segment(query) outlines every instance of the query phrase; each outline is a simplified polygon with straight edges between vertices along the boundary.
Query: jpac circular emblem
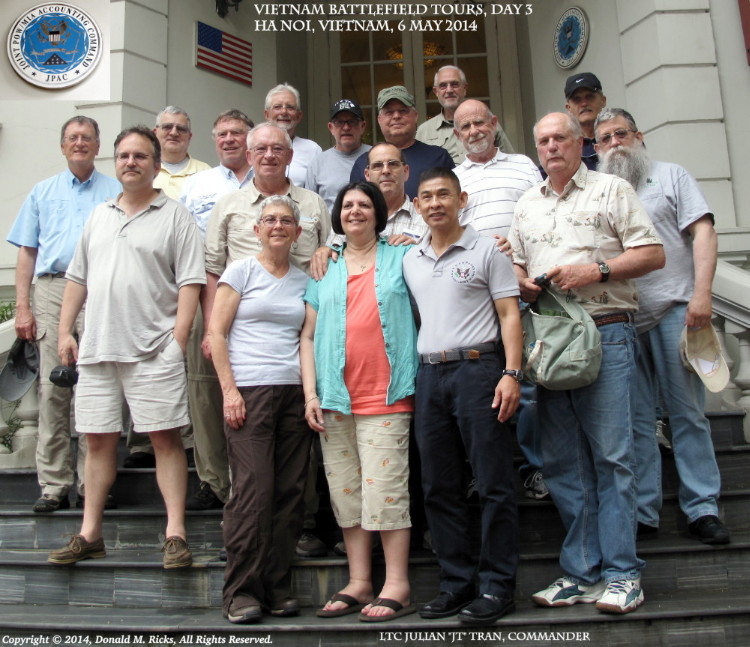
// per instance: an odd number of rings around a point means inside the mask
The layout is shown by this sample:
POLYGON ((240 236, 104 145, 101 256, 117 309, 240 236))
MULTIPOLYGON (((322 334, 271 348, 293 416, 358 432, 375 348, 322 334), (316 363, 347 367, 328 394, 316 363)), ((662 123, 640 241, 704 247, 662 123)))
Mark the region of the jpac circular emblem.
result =
POLYGON ((102 41, 99 27, 89 14, 77 7, 68 3, 57 2, 41 4, 25 12, 14 24, 8 36, 7 46, 9 59, 14 70, 26 81, 37 86, 50 89, 65 88, 79 83, 93 72, 101 56, 102 41))
POLYGON ((583 10, 577 7, 571 7, 562 14, 555 28, 553 38, 553 53, 556 64, 563 69, 568 69, 576 66, 583 56, 588 43, 590 32, 587 18, 583 10))

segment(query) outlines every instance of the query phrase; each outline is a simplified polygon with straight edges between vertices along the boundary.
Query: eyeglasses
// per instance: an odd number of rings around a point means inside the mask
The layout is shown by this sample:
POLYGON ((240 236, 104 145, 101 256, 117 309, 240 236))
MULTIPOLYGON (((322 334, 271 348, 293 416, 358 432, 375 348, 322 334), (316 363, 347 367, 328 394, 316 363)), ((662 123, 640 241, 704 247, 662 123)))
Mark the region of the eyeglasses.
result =
POLYGON ((291 112, 296 112, 299 107, 288 104, 275 104, 271 106, 271 110, 278 112, 285 110, 291 112))
POLYGON ((153 156, 147 154, 141 153, 118 153, 114 158, 119 162, 128 162, 131 157, 137 162, 143 162, 153 156))
POLYGON ((160 130, 166 133, 170 132, 175 128, 179 134, 186 134, 190 132, 190 129, 186 126, 178 124, 172 123, 164 123, 157 126, 160 130))
POLYGON ((440 82, 437 87, 441 90, 445 90, 449 88, 454 89, 461 87, 462 83, 459 81, 452 81, 448 82, 440 82))
POLYGON ((341 128, 345 126, 354 127, 360 123, 360 119, 351 119, 345 120, 335 119, 330 122, 336 127, 341 128))
POLYGON ((597 140, 599 144, 608 144, 614 135, 621 140, 628 136, 628 132, 638 132, 631 129, 618 129, 610 133, 606 134, 597 140))
POLYGON ((405 164, 398 160, 389 160, 386 162, 376 162, 366 165, 371 171, 382 172, 387 165, 389 170, 393 171, 403 166, 405 164))
POLYGON ((278 222, 284 227, 291 227, 296 226, 297 222, 293 217, 283 217, 265 216, 260 218, 260 222, 269 227, 274 227, 278 222))
POLYGON ((75 143, 80 140, 85 143, 90 143, 94 141, 94 137, 88 135, 84 135, 80 134, 78 135, 71 135, 65 136, 64 140, 70 143, 75 143))
POLYGON ((264 156, 269 150, 274 157, 279 157, 289 150, 284 147, 276 145, 278 146, 267 147, 269 146, 257 146, 251 149, 253 153, 259 156, 264 156))

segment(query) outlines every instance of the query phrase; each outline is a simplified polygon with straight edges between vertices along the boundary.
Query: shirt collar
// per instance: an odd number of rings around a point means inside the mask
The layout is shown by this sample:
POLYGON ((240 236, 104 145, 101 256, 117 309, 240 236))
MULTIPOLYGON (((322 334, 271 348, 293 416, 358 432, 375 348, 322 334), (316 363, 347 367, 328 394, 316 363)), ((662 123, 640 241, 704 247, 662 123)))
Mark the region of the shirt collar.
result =
POLYGON ((85 181, 81 182, 72 172, 69 168, 65 170, 66 176, 66 182, 72 186, 81 185, 79 186, 84 186, 90 183, 94 177, 96 173, 96 169, 94 169, 89 177, 85 181))
MULTIPOLYGON (((450 246, 443 254, 443 257, 446 252, 455 247, 461 247, 465 249, 473 249, 475 246, 480 236, 478 232, 470 225, 466 225, 460 238, 450 246)), ((432 234, 429 230, 416 245, 418 252, 418 256, 427 255, 432 258, 435 257, 430 253, 431 247, 431 240, 432 234)))
MULTIPOLYGON (((580 189, 584 189, 586 185, 586 178, 588 173, 588 169, 583 162, 581 162, 578 169, 566 185, 561 195, 569 193, 573 186, 575 186, 580 189)), ((539 185, 539 189, 543 196, 547 196, 549 192, 554 193, 554 190, 552 189, 549 176, 539 185)))

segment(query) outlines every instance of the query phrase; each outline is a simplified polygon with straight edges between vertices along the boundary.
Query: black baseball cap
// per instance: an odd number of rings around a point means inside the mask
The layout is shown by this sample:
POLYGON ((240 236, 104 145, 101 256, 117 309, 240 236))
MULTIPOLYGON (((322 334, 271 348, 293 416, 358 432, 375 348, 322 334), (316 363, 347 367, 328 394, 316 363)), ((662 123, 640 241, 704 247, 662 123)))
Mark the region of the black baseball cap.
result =
POLYGON ((602 92, 602 85, 598 78, 592 73, 584 72, 568 77, 565 84, 565 96, 568 100, 572 94, 578 89, 582 87, 598 92, 602 92))
POLYGON ((331 121, 339 112, 348 111, 354 114, 359 120, 364 120, 363 112, 359 104, 355 101, 348 99, 341 99, 331 105, 329 121, 331 121))

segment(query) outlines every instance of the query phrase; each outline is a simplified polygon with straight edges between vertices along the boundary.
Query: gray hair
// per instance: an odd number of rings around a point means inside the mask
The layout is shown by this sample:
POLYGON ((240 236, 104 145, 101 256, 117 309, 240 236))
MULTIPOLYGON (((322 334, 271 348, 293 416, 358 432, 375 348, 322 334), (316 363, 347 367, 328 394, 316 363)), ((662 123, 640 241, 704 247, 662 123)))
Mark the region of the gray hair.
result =
POLYGON ((441 71, 448 70, 454 70, 458 72, 459 76, 461 82, 465 85, 467 84, 467 80, 464 72, 458 67, 454 65, 446 65, 439 68, 435 74, 433 83, 433 87, 437 86, 438 82, 438 76, 441 71))
POLYGON ((287 131, 273 122, 262 122, 250 130, 247 134, 246 140, 248 149, 251 148, 251 141, 257 131, 266 128, 272 128, 278 130, 284 134, 285 143, 290 150, 292 149, 292 140, 287 131))
POLYGON ((267 197, 260 203, 258 215, 256 219, 256 223, 260 223, 263 213, 268 206, 275 204, 281 204, 290 208, 297 224, 299 224, 300 218, 300 213, 298 205, 287 195, 272 195, 267 197))
POLYGON ((571 113, 567 112, 558 113, 552 112, 539 119, 534 125, 533 130, 533 136, 536 145, 537 137, 537 127, 541 120, 552 114, 562 114, 566 119, 569 133, 573 136, 574 139, 579 139, 583 137, 583 132, 579 122, 571 113))
POLYGON ((90 117, 79 115, 77 115, 66 120, 61 129, 60 145, 64 144, 65 134, 68 126, 74 123, 81 125, 88 125, 92 127, 95 133, 95 139, 98 144, 100 141, 100 130, 97 121, 90 117))
POLYGON ((277 94, 284 92, 288 92, 294 95, 297 105, 297 109, 300 109, 301 104, 300 95, 297 89, 287 83, 282 83, 272 88, 267 94, 265 100, 265 110, 270 110, 272 103, 272 97, 277 94))
POLYGON ((633 117, 629 112, 624 109, 618 108, 608 108, 606 107, 601 110, 594 123, 594 132, 597 133, 600 124, 610 121, 619 117, 625 119, 628 123, 629 128, 636 132, 639 131, 633 117))
POLYGON ((187 112, 183 109, 179 107, 170 105, 166 107, 161 111, 157 114, 156 119, 155 126, 160 126, 160 121, 163 115, 168 114, 183 115, 186 117, 187 125, 188 130, 191 131, 191 121, 189 116, 187 112))

